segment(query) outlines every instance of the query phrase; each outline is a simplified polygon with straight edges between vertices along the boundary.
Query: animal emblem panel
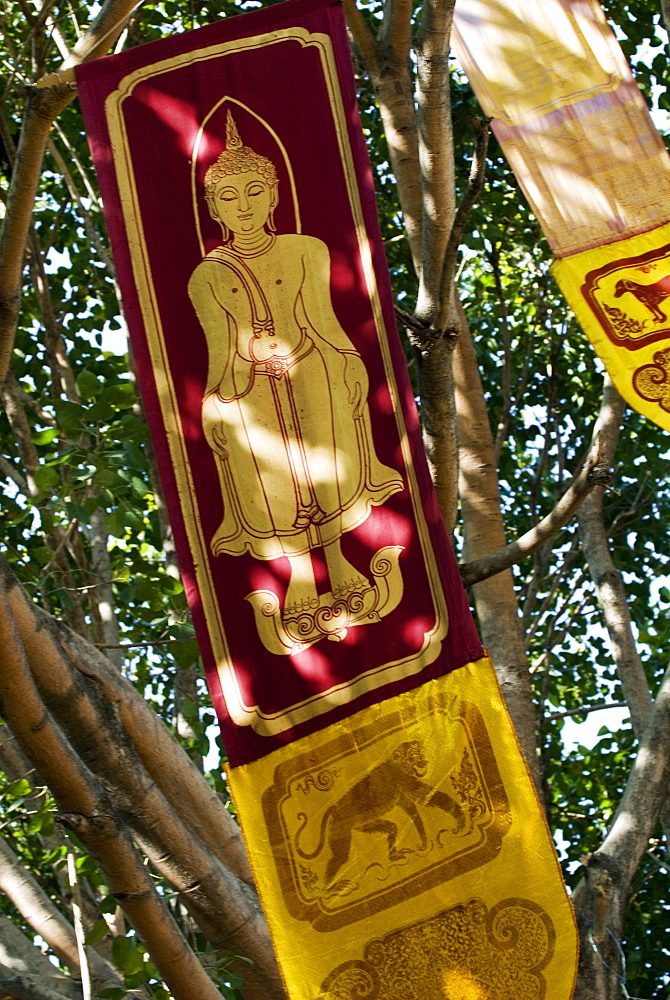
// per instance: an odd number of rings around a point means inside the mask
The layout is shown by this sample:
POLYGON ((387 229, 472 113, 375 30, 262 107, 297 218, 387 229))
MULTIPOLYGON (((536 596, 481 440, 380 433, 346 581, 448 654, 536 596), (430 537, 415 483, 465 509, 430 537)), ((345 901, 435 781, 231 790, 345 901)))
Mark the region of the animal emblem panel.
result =
POLYGON ((398 712, 387 717, 382 725, 368 725, 328 742, 319 752, 302 755, 277 768, 274 783, 264 796, 263 809, 268 831, 275 831, 274 858, 285 904, 293 917, 310 922, 315 930, 328 931, 360 919, 363 914, 378 912, 481 865, 496 856, 511 822, 509 806, 482 715, 475 705, 464 700, 436 698, 414 719, 398 712), (444 738, 428 750, 422 738, 426 717, 432 715, 444 738), (361 760, 367 761, 367 769, 361 774, 361 760))
POLYGON ((604 266, 586 274, 582 290, 585 298, 612 344, 634 351, 670 336, 670 244, 646 253, 609 262, 604 266))
POLYGON ((228 784, 241 819, 241 825, 282 972, 296 1000, 444 1000, 568 1000, 572 995, 577 933, 549 833, 498 690, 493 666, 484 658, 357 713, 250 764, 228 769, 228 784))
POLYGON ((554 263, 552 271, 576 316, 605 365, 618 390, 629 404, 665 429, 670 430, 670 263, 670 222, 629 238, 562 258, 554 263))

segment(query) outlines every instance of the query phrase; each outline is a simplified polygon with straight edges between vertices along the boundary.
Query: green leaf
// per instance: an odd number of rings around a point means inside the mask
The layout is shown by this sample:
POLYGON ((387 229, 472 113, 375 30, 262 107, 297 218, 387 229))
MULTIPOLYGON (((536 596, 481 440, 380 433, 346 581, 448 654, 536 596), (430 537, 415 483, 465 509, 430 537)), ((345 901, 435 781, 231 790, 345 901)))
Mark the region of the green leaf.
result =
POLYGON ((93 399, 102 392, 103 386, 96 376, 90 370, 84 369, 78 375, 76 381, 77 389, 82 399, 87 400, 93 399))
POLYGON ((36 445, 41 446, 49 444, 58 436, 58 432, 57 428, 48 428, 41 431, 32 433, 32 440, 36 445))
POLYGON ((127 937, 120 935, 113 938, 111 949, 112 959, 119 969, 124 971, 130 950, 133 946, 127 937))
POLYGON ((48 466, 40 465, 35 471, 34 476, 37 487, 41 490, 47 491, 60 484, 60 477, 57 469, 52 466, 48 466))
POLYGON ((103 939, 109 932, 109 928, 105 920, 101 918, 102 919, 97 920, 86 936, 85 941, 87 945, 92 945, 103 939))
POLYGON ((106 513, 104 517, 104 526, 107 534, 117 538, 124 538, 126 533, 123 515, 119 509, 106 513))
POLYGON ((10 784, 9 789, 10 794, 17 796, 28 796, 32 791, 32 787, 26 779, 20 779, 10 784))
POLYGON ((102 488, 111 487, 118 484, 119 480, 117 474, 110 470, 104 469, 95 473, 95 474, 92 478, 93 483, 97 486, 102 488))

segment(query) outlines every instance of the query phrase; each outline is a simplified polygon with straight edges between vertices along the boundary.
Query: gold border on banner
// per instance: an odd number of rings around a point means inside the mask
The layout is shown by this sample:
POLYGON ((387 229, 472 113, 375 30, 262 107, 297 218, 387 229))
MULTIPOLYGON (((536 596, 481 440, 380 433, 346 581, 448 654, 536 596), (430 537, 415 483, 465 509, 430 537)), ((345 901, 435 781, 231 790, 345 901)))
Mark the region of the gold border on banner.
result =
POLYGON ((670 223, 649 232, 555 261, 552 271, 577 318, 604 363, 618 390, 630 405, 666 430, 670 431, 670 223))
POLYGON ((420 672, 437 658, 448 629, 448 615, 439 573, 423 511, 406 428, 399 403, 399 396, 363 214, 341 96, 331 38, 296 26, 274 30, 262 35, 219 43, 172 57, 133 71, 121 80, 117 89, 107 97, 105 108, 130 255, 171 459, 174 467, 179 499, 194 563, 196 579, 226 705, 234 724, 251 725, 260 735, 275 735, 373 690, 420 672), (359 249, 405 465, 413 509, 431 593, 435 622, 418 651, 401 659, 385 663, 276 713, 264 713, 258 705, 245 705, 233 665, 211 573, 210 558, 196 504, 193 478, 180 419, 159 306, 152 276, 132 162, 131 149, 123 115, 123 105, 139 83, 186 65, 195 65, 231 54, 287 43, 316 47, 327 87, 359 249))
POLYGON ((290 997, 296 1000, 383 1000, 411 995, 433 1000, 448 997, 569 1000, 576 975, 577 931, 548 829, 501 697, 490 661, 483 659, 367 709, 248 764, 229 769, 227 778, 238 810, 255 877, 290 997))

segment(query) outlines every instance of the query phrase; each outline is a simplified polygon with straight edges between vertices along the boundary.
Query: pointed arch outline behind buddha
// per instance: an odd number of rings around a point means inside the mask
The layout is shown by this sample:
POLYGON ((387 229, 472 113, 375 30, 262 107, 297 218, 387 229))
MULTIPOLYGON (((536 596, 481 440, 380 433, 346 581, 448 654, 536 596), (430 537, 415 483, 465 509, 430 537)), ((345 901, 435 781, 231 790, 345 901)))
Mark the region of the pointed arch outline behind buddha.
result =
POLYGON ((223 517, 209 544, 213 556, 250 554, 258 560, 289 559, 290 578, 283 604, 274 592, 261 589, 248 594, 261 640, 270 653, 297 654, 322 639, 342 640, 351 626, 378 622, 402 600, 403 584, 399 563, 402 546, 387 544, 375 552, 368 567, 355 567, 343 554, 340 538, 366 521, 372 509, 405 487, 400 473, 381 462, 376 453, 368 405, 368 376, 363 360, 336 315, 331 301, 329 248, 319 239, 300 233, 300 211, 290 161, 278 137, 260 117, 239 102, 224 97, 202 122, 191 159, 194 212, 203 259, 190 277, 188 292, 207 342, 209 368, 202 408, 202 430, 216 460, 223 517), (243 141, 231 108, 244 124, 246 113, 266 130, 281 158, 261 155, 243 141), (204 177, 201 150, 208 134, 207 126, 216 111, 225 112, 226 147, 213 159, 210 140, 204 177), (274 216, 281 202, 281 173, 291 189, 294 217, 292 227, 285 218, 278 234, 274 216), (202 185, 210 217, 220 226, 222 236, 216 245, 204 237, 198 186, 202 185), (326 593, 317 590, 311 552, 322 549, 330 587, 326 593))
POLYGON ((296 235, 301 233, 301 223, 300 210, 294 174, 287 151, 276 132, 263 118, 242 102, 230 96, 224 96, 211 109, 200 124, 193 147, 191 159, 191 195, 196 231, 201 254, 204 258, 207 251, 207 240, 203 235, 202 212, 211 226, 211 217, 207 209, 203 208, 202 190, 204 177, 203 161, 209 165, 221 151, 221 127, 214 127, 208 130, 208 126, 219 116, 226 120, 229 113, 236 109, 252 117, 267 134, 268 140, 266 148, 274 145, 281 158, 290 189, 294 217, 293 224, 296 235), (217 153, 211 153, 214 148, 217 153))

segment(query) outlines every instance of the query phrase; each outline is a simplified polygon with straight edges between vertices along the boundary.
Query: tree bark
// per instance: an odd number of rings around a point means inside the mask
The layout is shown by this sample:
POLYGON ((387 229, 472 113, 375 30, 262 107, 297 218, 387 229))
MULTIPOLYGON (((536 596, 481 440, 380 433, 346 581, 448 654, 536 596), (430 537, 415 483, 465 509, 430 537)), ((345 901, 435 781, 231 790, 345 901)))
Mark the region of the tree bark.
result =
MULTIPOLYGON (((279 1000, 284 994, 266 924, 251 883, 251 875, 238 827, 178 743, 135 690, 98 651, 31 603, 6 566, 3 567, 9 605, 18 627, 18 632, 45 708, 66 734, 79 764, 104 781, 115 804, 158 869, 182 895, 186 906, 215 946, 252 958, 254 965, 245 968, 245 980, 253 994, 279 1000)), ((49 775, 42 777, 52 787, 49 775)))
POLYGON ((667 790, 670 779, 670 667, 665 675, 652 710, 621 802, 608 833, 599 850, 585 860, 585 878, 573 896, 581 938, 580 972, 574 1000, 620 1000, 624 978, 620 947, 628 892, 631 881, 657 824, 661 808, 667 800, 667 790))
POLYGON ((422 249, 422 224, 423 204, 419 162, 419 153, 416 111, 413 96, 413 84, 409 58, 410 50, 412 5, 405 0, 390 0, 385 4, 383 20, 376 39, 367 26, 355 0, 344 0, 344 10, 352 40, 368 71, 379 107, 389 151, 391 167, 396 178, 401 211, 415 271, 420 275, 423 262, 422 249))
MULTIPOLYGON (((459 441, 459 481, 464 533, 463 560, 469 563, 505 546, 505 534, 501 510, 493 440, 474 348, 464 320, 463 329, 455 352, 454 369, 459 441)), ((507 707, 516 730, 523 755, 537 789, 541 788, 537 752, 536 729, 528 664, 517 601, 510 570, 505 570, 494 578, 476 584, 473 589, 482 640, 490 653, 507 707)))
POLYGON ((428 326, 436 326, 442 309, 446 308, 450 325, 456 326, 455 304, 451 293, 447 302, 442 302, 442 280, 445 252, 455 213, 455 175, 448 60, 450 37, 455 0, 425 0, 422 9, 421 22, 414 44, 416 56, 416 90, 419 143, 419 159, 422 187, 422 263, 418 298, 415 313, 416 318, 428 326))
MULTIPOLYGON (((81 991, 74 980, 68 978, 51 964, 48 958, 36 949, 28 937, 0 910, 0 969, 4 972, 11 970, 50 984, 55 989, 69 996, 77 997, 81 995, 81 991)), ((2 988, 2 981, 0 977, 0 997, 2 988)))
POLYGON ((59 978, 54 974, 46 973, 42 976, 17 971, 0 964, 0 997, 4 1000, 82 1000, 82 993, 74 981, 59 978))

